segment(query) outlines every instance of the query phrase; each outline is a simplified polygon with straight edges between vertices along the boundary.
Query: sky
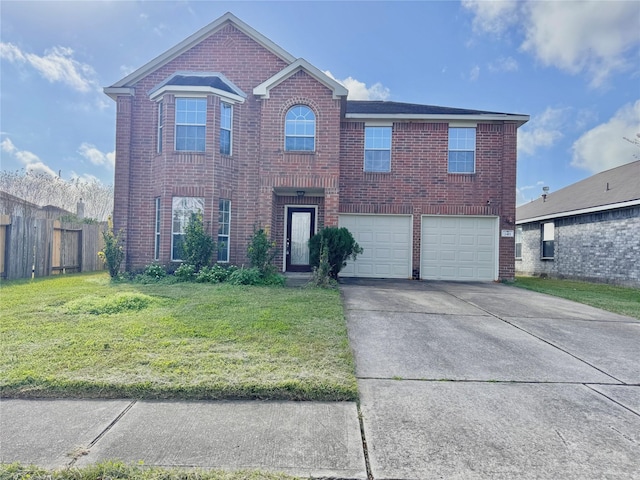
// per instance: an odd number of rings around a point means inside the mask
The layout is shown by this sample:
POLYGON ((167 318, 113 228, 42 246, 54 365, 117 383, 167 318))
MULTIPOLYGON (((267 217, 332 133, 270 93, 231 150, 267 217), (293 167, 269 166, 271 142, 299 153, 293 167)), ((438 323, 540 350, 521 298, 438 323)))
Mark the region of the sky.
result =
POLYGON ((314 1, 279 2, 271 1, 18 1, 1 0, 0 5, 0 156, 1 170, 34 170, 72 179, 113 183, 115 156, 115 103, 101 91, 229 11, 296 57, 301 57, 347 86, 350 99, 384 100, 531 115, 530 121, 518 130, 517 204, 537 199, 546 185, 552 192, 602 171, 640 158, 640 148, 627 141, 640 139, 640 1, 475 1, 314 1))

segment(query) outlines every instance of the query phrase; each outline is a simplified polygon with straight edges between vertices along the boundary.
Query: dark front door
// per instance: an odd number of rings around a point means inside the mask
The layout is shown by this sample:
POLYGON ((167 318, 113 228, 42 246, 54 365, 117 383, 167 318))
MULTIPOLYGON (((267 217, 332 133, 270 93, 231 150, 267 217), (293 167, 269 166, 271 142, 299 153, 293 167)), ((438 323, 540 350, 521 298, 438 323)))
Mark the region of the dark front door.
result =
POLYGON ((302 272, 311 271, 309 259, 309 252, 308 241, 315 232, 315 215, 316 211, 314 208, 294 207, 289 207, 287 215, 286 252, 286 270, 293 272, 302 272))

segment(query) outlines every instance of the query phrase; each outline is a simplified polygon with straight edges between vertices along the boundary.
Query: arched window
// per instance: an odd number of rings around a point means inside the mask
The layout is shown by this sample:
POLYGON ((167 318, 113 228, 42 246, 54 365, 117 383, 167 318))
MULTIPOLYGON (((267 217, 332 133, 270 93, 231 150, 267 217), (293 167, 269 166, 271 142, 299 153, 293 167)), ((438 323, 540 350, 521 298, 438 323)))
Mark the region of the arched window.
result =
POLYGON ((315 151, 315 132, 316 120, 314 112, 308 107, 304 105, 295 105, 287 112, 285 120, 285 151, 315 151))

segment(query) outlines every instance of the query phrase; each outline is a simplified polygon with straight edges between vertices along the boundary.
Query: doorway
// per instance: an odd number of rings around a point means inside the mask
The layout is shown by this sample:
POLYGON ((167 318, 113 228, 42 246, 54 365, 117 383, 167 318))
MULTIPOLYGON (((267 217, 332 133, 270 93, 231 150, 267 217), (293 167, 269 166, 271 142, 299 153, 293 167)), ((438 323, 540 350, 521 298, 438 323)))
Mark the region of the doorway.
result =
POLYGON ((310 259, 308 241, 315 234, 316 214, 316 208, 312 207, 295 207, 291 206, 286 208, 287 214, 287 223, 285 245, 286 271, 293 272, 307 272, 311 271, 310 259))

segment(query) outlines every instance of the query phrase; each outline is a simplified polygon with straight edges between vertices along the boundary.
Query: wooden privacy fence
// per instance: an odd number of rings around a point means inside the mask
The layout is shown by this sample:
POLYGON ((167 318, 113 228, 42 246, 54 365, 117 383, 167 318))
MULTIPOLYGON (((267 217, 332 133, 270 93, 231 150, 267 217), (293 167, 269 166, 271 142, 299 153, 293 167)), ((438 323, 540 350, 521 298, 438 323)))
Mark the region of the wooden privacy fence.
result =
POLYGON ((0 215, 0 275, 6 279, 29 278, 33 274, 37 277, 66 273, 92 271, 105 269, 102 261, 97 254, 104 246, 102 232, 107 228, 106 224, 79 224, 63 223, 57 220, 39 219, 31 217, 0 215))

